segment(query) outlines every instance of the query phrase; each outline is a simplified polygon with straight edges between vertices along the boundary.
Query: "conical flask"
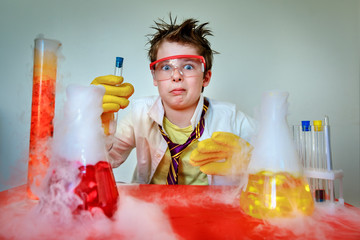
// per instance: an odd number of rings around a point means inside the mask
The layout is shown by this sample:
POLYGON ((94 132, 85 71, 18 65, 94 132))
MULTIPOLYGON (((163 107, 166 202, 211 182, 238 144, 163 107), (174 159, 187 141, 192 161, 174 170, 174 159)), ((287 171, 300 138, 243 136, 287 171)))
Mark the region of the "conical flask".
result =
POLYGON ((81 199, 83 203, 78 206, 76 211, 87 210, 91 211, 94 208, 101 208, 106 216, 112 217, 116 210, 118 196, 119 196, 116 185, 111 166, 107 159, 103 129, 102 130, 100 116, 102 112, 102 100, 105 90, 103 87, 94 85, 88 86, 71 85, 66 88, 67 99, 64 106, 64 116, 62 120, 61 129, 55 129, 54 137, 55 145, 55 155, 63 161, 67 161, 72 162, 72 166, 78 167, 78 181, 74 191, 81 199))
POLYGON ((263 94, 260 112, 259 132, 254 142, 254 148, 248 168, 248 182, 245 190, 241 193, 240 200, 240 206, 246 213, 256 218, 265 219, 281 217, 293 217, 299 214, 304 215, 311 215, 314 209, 314 204, 308 183, 303 174, 303 170, 293 142, 287 122, 287 118, 288 102, 287 104, 288 92, 274 91, 272 92, 266 92, 263 94))

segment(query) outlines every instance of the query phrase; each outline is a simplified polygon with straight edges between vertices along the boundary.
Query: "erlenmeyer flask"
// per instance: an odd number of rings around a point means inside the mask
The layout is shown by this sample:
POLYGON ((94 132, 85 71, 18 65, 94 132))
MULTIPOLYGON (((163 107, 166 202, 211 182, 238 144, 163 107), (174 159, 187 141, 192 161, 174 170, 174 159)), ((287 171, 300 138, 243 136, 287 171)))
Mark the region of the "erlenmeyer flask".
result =
POLYGON ((314 209, 314 204, 308 183, 306 179, 303 175, 302 167, 293 142, 286 118, 288 105, 287 100, 288 96, 288 92, 273 91, 275 92, 267 92, 263 94, 262 102, 260 112, 260 121, 259 132, 254 143, 254 148, 248 169, 248 182, 245 190, 241 193, 240 200, 240 206, 246 213, 254 217, 263 219, 279 217, 290 217, 298 215, 296 214, 311 215, 314 209))
POLYGON ((111 166, 106 157, 105 143, 103 130, 101 126, 102 100, 105 90, 103 87, 94 85, 88 86, 69 85, 66 90, 67 96, 67 100, 64 107, 63 129, 55 129, 54 139, 58 142, 56 148, 57 156, 66 161, 70 161, 79 169, 78 176, 79 182, 75 187, 74 191, 81 199, 83 203, 78 206, 76 211, 83 210, 91 210, 96 207, 102 209, 105 215, 111 217, 116 210, 118 196, 119 196, 116 185, 111 166))

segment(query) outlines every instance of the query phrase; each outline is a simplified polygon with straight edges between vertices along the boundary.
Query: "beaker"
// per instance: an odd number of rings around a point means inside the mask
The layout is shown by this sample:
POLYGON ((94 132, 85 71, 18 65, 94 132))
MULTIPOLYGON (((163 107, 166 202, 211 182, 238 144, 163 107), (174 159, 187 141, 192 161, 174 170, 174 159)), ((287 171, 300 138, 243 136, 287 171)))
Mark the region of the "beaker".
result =
POLYGON ((117 208, 118 193, 112 169, 107 157, 105 145, 105 135, 101 126, 102 101, 105 91, 104 87, 93 85, 87 86, 71 85, 66 88, 66 94, 67 98, 64 107, 64 118, 55 125, 54 142, 54 152, 53 156, 62 161, 67 161, 72 162, 74 167, 78 168, 78 183, 74 183, 74 192, 81 198, 82 202, 77 208, 75 212, 83 210, 87 210, 91 212, 94 208, 101 208, 106 216, 112 217, 117 208))
POLYGON ((28 195, 30 198, 37 199, 37 197, 34 193, 34 189, 38 188, 41 184, 46 174, 49 165, 48 154, 48 140, 52 137, 53 131, 53 121, 55 105, 55 94, 57 65, 57 52, 61 44, 59 41, 41 38, 35 39, 34 55, 33 78, 32 103, 31 118, 29 152, 28 173, 28 181, 27 185, 28 195))
POLYGON ((265 92, 263 95, 260 113, 259 131, 254 143, 254 148, 248 168, 248 182, 246 187, 240 197, 240 206, 246 213, 256 218, 265 219, 279 217, 292 217, 298 214, 307 215, 311 215, 314 209, 314 204, 310 190, 309 184, 303 174, 301 163, 296 150, 286 119, 288 105, 287 101, 288 93, 279 91, 265 92))

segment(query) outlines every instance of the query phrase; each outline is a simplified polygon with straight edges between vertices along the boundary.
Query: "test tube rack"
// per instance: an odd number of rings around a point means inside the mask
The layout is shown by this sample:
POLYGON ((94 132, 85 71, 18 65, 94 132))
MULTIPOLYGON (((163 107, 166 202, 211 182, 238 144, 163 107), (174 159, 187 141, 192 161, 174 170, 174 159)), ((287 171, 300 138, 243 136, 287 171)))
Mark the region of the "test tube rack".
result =
POLYGON ((343 170, 332 170, 320 169, 308 168, 304 168, 304 175, 309 181, 310 183, 310 179, 318 179, 325 180, 328 182, 329 194, 329 201, 334 203, 335 199, 334 184, 335 180, 339 179, 339 189, 338 193, 339 195, 338 200, 339 204, 344 205, 343 192, 343 179, 344 173, 343 175, 343 170))
POLYGON ((335 202, 335 188, 334 184, 337 179, 339 182, 338 203, 344 204, 343 193, 343 178, 344 174, 342 170, 333 170, 330 137, 330 131, 329 120, 327 116, 325 116, 324 123, 320 120, 315 120, 312 125, 309 121, 302 121, 302 125, 293 125, 293 135, 296 148, 304 170, 304 175, 308 180, 315 202, 327 202, 325 201, 335 202))

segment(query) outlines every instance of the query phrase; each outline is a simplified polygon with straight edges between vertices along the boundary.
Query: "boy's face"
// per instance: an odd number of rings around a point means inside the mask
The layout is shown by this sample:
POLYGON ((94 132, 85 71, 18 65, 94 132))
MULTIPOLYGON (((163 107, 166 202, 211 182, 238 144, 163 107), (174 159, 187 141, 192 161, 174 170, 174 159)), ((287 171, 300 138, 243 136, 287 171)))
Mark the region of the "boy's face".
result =
MULTIPOLYGON (((157 81, 154 77, 153 84, 158 87, 159 94, 162 99, 163 104, 165 109, 170 108, 174 110, 184 110, 193 108, 195 109, 197 105, 203 86, 204 87, 208 86, 211 76, 211 72, 209 69, 204 75, 203 73, 196 76, 186 77, 182 76, 179 71, 175 68, 172 78, 168 80, 162 81, 157 81)), ((157 53, 157 59, 163 58, 176 55, 197 55, 199 54, 196 48, 190 45, 186 45, 175 42, 163 41, 165 42, 161 43, 157 53)))

